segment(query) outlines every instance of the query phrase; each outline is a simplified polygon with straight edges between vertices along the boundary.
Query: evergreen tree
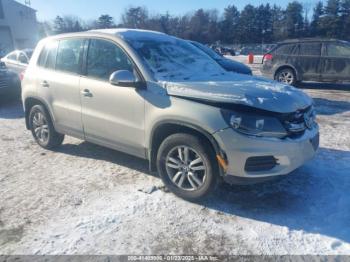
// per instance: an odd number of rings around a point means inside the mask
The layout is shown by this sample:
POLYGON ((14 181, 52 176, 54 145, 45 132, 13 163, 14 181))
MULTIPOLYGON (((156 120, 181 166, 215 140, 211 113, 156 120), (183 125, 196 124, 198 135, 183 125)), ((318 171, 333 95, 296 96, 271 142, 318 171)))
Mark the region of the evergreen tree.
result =
POLYGON ((303 31, 304 25, 303 11, 303 7, 301 3, 297 1, 296 1, 289 3, 286 9, 285 14, 284 27, 285 25, 285 37, 288 38, 297 38, 301 36, 303 31))
POLYGON ((319 1, 316 5, 314 9, 313 16, 310 28, 310 35, 314 37, 316 36, 320 36, 321 32, 320 27, 320 20, 324 13, 323 1, 319 1))
POLYGON ((237 29, 239 21, 240 15, 240 14, 237 8, 233 5, 230 5, 224 9, 224 12, 223 19, 220 24, 221 38, 221 39, 224 43, 231 44, 235 42, 238 42, 237 35, 237 29))
POLYGON ((109 16, 108 14, 104 14, 99 17, 97 21, 95 21, 95 28, 101 29, 105 29, 117 27, 116 26, 114 22, 113 17, 109 16))

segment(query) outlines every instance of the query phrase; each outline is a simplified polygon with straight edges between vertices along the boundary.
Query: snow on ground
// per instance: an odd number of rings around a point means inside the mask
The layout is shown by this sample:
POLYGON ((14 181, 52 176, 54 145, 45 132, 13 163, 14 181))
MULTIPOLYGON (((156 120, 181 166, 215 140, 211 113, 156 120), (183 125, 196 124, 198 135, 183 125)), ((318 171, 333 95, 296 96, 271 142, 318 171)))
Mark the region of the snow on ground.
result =
POLYGON ((286 178, 260 185, 250 186, 234 186, 224 185, 207 201, 195 204, 184 201, 167 192, 158 178, 149 174, 147 162, 118 152, 67 137, 64 143, 57 151, 46 151, 36 145, 25 127, 20 102, 0 102, 0 254, 189 254, 193 253, 210 254, 350 254, 350 90, 314 89, 320 85, 309 85, 304 90, 315 99, 321 131, 321 146, 316 158, 286 178))

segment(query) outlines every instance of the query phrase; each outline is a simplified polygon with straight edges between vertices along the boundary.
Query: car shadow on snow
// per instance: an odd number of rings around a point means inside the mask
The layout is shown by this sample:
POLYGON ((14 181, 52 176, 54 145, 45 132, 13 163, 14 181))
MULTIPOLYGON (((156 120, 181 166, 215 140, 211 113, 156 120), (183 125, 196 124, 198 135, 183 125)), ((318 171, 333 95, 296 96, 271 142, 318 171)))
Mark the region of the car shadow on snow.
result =
POLYGON ((105 161, 108 162, 144 173, 149 174, 148 161, 117 151, 97 145, 84 141, 79 144, 64 144, 57 148, 56 151, 57 152, 79 157, 92 159, 105 161))
POLYGON ((350 184, 350 174, 349 169, 350 151, 345 151, 321 148, 316 158, 294 172, 288 176, 272 181, 250 186, 231 186, 227 184, 222 185, 215 193, 214 196, 200 203, 205 206, 218 212, 247 218, 277 225, 286 227, 292 230, 301 230, 305 232, 330 236, 350 243, 350 196, 349 192, 350 184))

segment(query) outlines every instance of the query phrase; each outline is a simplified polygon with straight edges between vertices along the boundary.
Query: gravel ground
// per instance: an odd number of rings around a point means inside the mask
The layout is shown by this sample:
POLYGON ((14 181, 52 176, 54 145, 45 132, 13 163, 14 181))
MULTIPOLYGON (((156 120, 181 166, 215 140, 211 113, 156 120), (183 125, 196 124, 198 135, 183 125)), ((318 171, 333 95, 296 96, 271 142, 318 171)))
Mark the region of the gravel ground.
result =
POLYGON ((315 99, 321 131, 321 147, 315 159, 283 179, 256 186, 233 186, 223 185, 208 201, 195 204, 184 201, 167 192, 158 178, 149 174, 147 162, 121 153, 68 137, 57 151, 46 151, 35 144, 30 133, 26 131, 20 102, 0 102, 0 254, 189 254, 193 253, 222 255, 229 254, 350 254, 350 94, 349 90, 331 90, 329 86, 319 89, 319 85, 308 84, 303 89, 315 99))

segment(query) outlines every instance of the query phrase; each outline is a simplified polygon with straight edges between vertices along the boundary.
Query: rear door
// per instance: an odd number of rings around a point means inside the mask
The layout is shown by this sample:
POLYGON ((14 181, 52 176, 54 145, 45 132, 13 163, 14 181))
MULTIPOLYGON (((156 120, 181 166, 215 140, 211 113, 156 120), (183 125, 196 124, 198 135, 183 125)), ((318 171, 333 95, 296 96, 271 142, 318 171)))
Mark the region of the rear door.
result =
POLYGON ((308 42, 304 43, 300 43, 298 46, 298 52, 297 65, 299 76, 303 81, 319 81, 320 79, 322 67, 321 64, 321 57, 322 43, 318 42, 308 42))
POLYGON ((350 81, 350 45, 346 43, 338 42, 330 42, 325 44, 325 50, 322 63, 323 64, 322 77, 322 81, 350 81))
POLYGON ((38 62, 37 85, 41 96, 44 96, 49 105, 54 116, 55 124, 57 131, 83 139, 83 130, 81 114, 80 87, 79 89, 83 46, 85 40, 80 38, 69 38, 56 41, 50 42, 41 54, 38 62))

